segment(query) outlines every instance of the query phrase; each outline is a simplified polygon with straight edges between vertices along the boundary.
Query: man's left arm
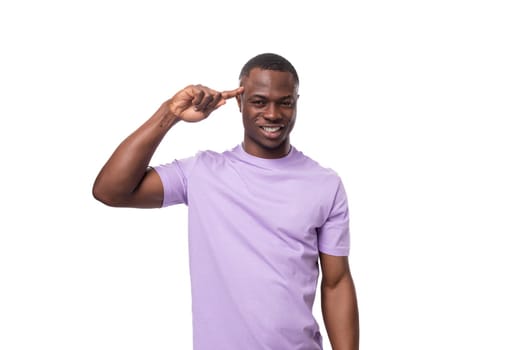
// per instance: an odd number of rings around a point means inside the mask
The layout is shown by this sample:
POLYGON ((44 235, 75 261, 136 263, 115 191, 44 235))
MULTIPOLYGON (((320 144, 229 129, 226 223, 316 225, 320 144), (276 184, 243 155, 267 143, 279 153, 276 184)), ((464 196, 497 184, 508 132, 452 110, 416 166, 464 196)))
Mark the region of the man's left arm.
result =
POLYGON ((321 291, 321 305, 323 318, 328 336, 333 350, 359 350, 359 320, 357 298, 354 284, 349 265, 347 256, 336 256, 320 253, 320 260, 322 272, 321 291))

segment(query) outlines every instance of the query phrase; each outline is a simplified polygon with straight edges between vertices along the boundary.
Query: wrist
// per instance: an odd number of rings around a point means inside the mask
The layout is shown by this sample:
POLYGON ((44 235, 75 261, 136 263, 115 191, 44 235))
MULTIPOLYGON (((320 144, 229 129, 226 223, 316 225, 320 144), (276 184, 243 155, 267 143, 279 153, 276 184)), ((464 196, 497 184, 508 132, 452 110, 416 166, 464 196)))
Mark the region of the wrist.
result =
POLYGON ((161 119, 165 121, 170 122, 169 123, 171 127, 183 119, 179 116, 173 111, 171 99, 164 102, 159 110, 161 113, 162 117, 161 119))
POLYGON ((173 113, 169 107, 169 100, 164 102, 152 116, 147 123, 149 125, 155 129, 159 131, 166 132, 173 126, 181 120, 180 118, 173 113))
POLYGON ((175 122, 181 121, 182 119, 175 111, 175 107, 172 99, 169 99, 164 102, 163 106, 165 109, 165 113, 169 116, 175 120, 175 122))

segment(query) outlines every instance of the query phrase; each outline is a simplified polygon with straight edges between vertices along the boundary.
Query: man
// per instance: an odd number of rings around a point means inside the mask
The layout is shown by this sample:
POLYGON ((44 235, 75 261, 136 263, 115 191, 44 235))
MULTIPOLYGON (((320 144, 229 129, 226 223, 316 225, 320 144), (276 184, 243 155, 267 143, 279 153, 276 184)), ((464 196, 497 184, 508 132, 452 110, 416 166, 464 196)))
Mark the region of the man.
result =
POLYGON ((188 216, 194 350, 310 350, 323 349, 318 325, 312 313, 319 271, 318 259, 322 268, 321 303, 324 323, 333 350, 357 350, 359 345, 359 324, 356 294, 348 263, 349 229, 347 198, 340 178, 334 171, 322 167, 290 144, 290 135, 296 119, 299 79, 295 69, 288 60, 278 55, 268 53, 255 56, 246 63, 240 73, 240 86, 233 90, 220 92, 201 85, 187 86, 161 105, 154 115, 121 143, 101 170, 93 186, 93 197, 108 205, 118 207, 157 208, 183 203, 188 206, 188 216), (243 143, 223 153, 208 151, 200 152, 194 156, 152 168, 148 165, 158 145, 169 130, 180 121, 197 122, 206 118, 215 110, 232 98, 236 99, 243 118, 244 138, 243 143))

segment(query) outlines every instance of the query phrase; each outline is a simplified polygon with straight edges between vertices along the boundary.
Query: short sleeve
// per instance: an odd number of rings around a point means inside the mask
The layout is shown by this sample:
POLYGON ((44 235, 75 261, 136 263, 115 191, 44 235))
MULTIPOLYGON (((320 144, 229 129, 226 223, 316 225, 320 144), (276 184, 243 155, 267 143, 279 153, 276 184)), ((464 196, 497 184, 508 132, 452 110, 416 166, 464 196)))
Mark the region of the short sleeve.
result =
POLYGON ((162 207, 165 207, 183 203, 187 205, 188 201, 187 196, 187 179, 196 161, 196 157, 191 157, 179 160, 174 160, 173 162, 156 166, 154 168, 160 177, 162 184, 163 184, 164 196, 162 207))
POLYGON ((324 224, 318 229, 318 245, 319 251, 330 255, 339 256, 347 256, 349 253, 350 243, 349 220, 349 213, 347 196, 342 181, 340 180, 335 194, 330 212, 328 217, 324 224))

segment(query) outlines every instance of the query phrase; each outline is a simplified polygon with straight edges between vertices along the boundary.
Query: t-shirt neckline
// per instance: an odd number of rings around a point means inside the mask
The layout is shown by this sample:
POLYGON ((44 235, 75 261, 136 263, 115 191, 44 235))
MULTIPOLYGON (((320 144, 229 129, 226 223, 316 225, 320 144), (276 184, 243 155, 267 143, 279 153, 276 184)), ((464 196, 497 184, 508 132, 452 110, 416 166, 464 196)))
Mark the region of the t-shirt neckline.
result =
POLYGON ((245 150, 241 142, 233 149, 233 153, 239 156, 240 158, 249 163, 261 166, 279 167, 288 165, 292 163, 296 158, 298 151, 291 144, 289 153, 285 156, 280 158, 262 158, 252 155, 245 151, 245 150))

